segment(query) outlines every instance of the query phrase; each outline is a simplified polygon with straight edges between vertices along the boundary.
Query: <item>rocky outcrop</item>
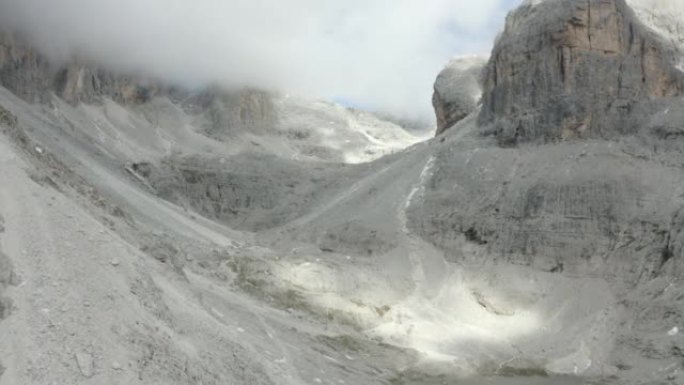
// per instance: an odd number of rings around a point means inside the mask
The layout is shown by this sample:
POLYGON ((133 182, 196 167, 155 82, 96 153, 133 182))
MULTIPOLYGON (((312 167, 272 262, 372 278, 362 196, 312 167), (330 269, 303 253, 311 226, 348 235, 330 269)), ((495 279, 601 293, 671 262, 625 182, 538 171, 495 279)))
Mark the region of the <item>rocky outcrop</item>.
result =
POLYGON ((220 161, 195 157, 191 159, 167 159, 162 167, 152 168, 148 165, 134 166, 156 191, 159 196, 165 199, 193 209, 209 218, 228 224, 233 228, 250 231, 258 231, 272 228, 296 219, 317 203, 320 198, 349 184, 350 170, 332 165, 312 169, 297 162, 268 156, 251 155, 231 158, 220 161))
MULTIPOLYGON (((618 322, 606 321, 609 338, 592 347, 587 371, 617 377, 617 382, 627 384, 675 383, 681 379, 676 372, 653 375, 646 361, 681 362, 678 328, 684 318, 684 290, 675 286, 684 271, 684 201, 680 192, 684 177, 683 116, 684 112, 682 72, 677 68, 681 60, 677 24, 656 17, 650 22, 642 15, 658 11, 634 13, 623 0, 530 0, 510 15, 485 71, 483 101, 477 127, 468 120, 457 126, 464 135, 446 135, 432 150, 421 177, 424 182, 406 212, 409 230, 443 251, 449 261, 481 271, 504 265, 540 272, 558 284, 565 277, 592 277, 606 282, 608 289, 596 290, 582 300, 583 304, 592 303, 595 293, 612 292, 617 299, 588 325, 591 330, 614 308, 622 313, 618 322), (482 136, 482 132, 496 136, 497 142, 482 136)), ((586 353, 585 341, 578 337, 572 357, 576 374, 578 358, 586 353)), ((541 355, 547 359, 554 354, 548 349, 541 355)), ((553 346, 570 346, 575 342, 567 341, 553 346)), ((553 373, 555 365, 544 366, 553 373)))
POLYGON ((107 97, 122 104, 135 104, 145 102, 153 95, 159 93, 162 87, 157 84, 133 77, 116 75, 111 72, 78 61, 62 65, 57 65, 28 45, 23 43, 22 39, 11 33, 0 31, 0 84, 21 98, 32 103, 48 102, 51 92, 71 103, 76 105, 80 102, 92 104, 100 102, 102 97, 107 97))
MULTIPOLYGON (((155 152, 163 148, 169 140, 156 128, 163 127, 172 132, 176 126, 182 131, 192 127, 193 134, 200 134, 204 137, 199 140, 221 153, 226 152, 232 155, 248 146, 264 153, 276 153, 285 158, 344 163, 363 163, 397 151, 422 140, 420 133, 411 134, 398 125, 370 113, 359 112, 334 104, 282 95, 276 92, 246 87, 242 88, 213 85, 197 89, 175 85, 141 75, 119 74, 82 58, 74 58, 65 61, 50 60, 21 39, 0 30, 0 85, 30 103, 59 105, 62 99, 73 106, 84 104, 108 108, 110 100, 123 107, 139 107, 133 112, 137 132, 133 140, 139 143, 143 125, 152 130, 156 143, 151 147, 155 152), (172 107, 173 113, 169 115, 167 107, 172 107), (163 118, 173 114, 173 118, 163 118), (164 108, 163 112, 154 110, 164 108)), ((105 114, 106 118, 116 125, 122 122, 119 116, 105 114)), ((130 153, 125 161, 137 162, 146 158, 130 158, 130 153)))
POLYGON ((483 57, 473 56, 454 59, 446 66, 438 76, 434 86, 433 103, 437 120, 437 135, 441 134, 449 128, 463 119, 475 110, 480 99, 481 93, 481 73, 488 60, 483 57))
POLYGON ((634 283, 659 275, 671 257, 668 250, 678 236, 681 226, 678 212, 684 202, 673 197, 684 177, 682 173, 654 162, 639 162, 626 147, 604 141, 590 144, 572 143, 506 151, 494 146, 474 149, 461 145, 444 147, 437 153, 436 170, 422 201, 414 205, 409 216, 414 230, 435 245, 445 250, 459 262, 481 263, 488 262, 530 266, 543 271, 584 275, 594 273, 634 283))
MULTIPOLYGON (((15 276, 12 262, 9 257, 0 250, 0 321, 8 317, 12 310, 12 303, 11 299, 4 296, 4 292, 7 287, 17 284, 17 277, 15 276)), ((4 233, 5 229, 4 224, 4 218, 0 214, 0 236, 4 233)), ((0 375, 2 375, 2 366, 0 362, 0 375)))
POLYGON ((9 111, 6 109, 1 105, 0 106, 0 125, 3 125, 12 128, 17 126, 18 120, 15 115, 14 115, 9 111))
POLYGON ((479 117, 479 123, 486 133, 494 134, 501 145, 513 145, 523 142, 544 142, 586 137, 609 137, 636 132, 653 113, 670 98, 684 94, 684 74, 676 68, 679 59, 677 47, 642 24, 624 0, 548 0, 537 4, 529 2, 508 16, 504 33, 497 41, 484 75, 483 107, 479 117))
POLYGON ((10 314, 12 310, 12 301, 8 298, 3 295, 6 288, 15 283, 15 281, 12 264, 8 257, 0 251, 0 320, 7 318, 10 314))
POLYGON ((204 115, 205 120, 203 129, 209 136, 222 139, 243 131, 258 132, 274 127, 277 121, 277 113, 274 103, 274 95, 266 91, 249 88, 233 91, 229 91, 219 88, 212 88, 188 99, 187 104, 191 104, 196 113, 204 115))
POLYGON ((40 102, 46 100, 46 90, 52 89, 52 77, 54 73, 45 57, 44 57, 25 45, 18 42, 14 35, 6 32, 0 32, 0 84, 11 91, 16 95, 30 102, 40 102))
POLYGON ((56 94, 68 102, 74 104, 81 102, 89 104, 97 103, 103 95, 125 105, 132 105, 146 102, 154 95, 159 93, 160 87, 154 84, 146 84, 140 80, 113 75, 112 73, 80 64, 72 64, 56 72, 53 83, 56 94))

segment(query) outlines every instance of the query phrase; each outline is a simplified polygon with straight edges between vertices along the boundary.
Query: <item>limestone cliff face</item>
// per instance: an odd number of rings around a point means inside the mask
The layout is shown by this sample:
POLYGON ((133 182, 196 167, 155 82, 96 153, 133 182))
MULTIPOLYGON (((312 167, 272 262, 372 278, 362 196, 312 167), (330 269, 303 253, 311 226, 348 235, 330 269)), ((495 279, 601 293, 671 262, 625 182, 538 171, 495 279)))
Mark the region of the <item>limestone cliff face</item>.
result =
POLYGON ((216 87, 210 87, 201 92, 174 88, 161 82, 142 77, 118 74, 78 59, 62 64, 53 62, 10 33, 0 31, 0 84, 21 98, 32 103, 43 103, 49 101, 50 95, 54 94, 71 104, 100 104, 104 98, 109 98, 122 105, 135 105, 144 103, 156 96, 166 96, 181 103, 188 111, 205 117, 206 123, 203 127, 208 134, 219 137, 229 135, 231 131, 248 129, 252 131, 272 127, 276 121, 276 115, 272 93, 254 89, 243 89, 231 91, 216 87))
POLYGON ((655 33, 639 21, 624 0, 548 0, 539 4, 526 4, 508 16, 504 33, 497 41, 484 75, 483 107, 478 121, 486 132, 493 133, 501 145, 512 145, 522 142, 541 142, 583 137, 610 137, 637 131, 659 104, 684 93, 684 74, 676 68, 679 59, 677 47, 655 33))
POLYGON ((439 135, 474 111, 481 96, 481 73, 487 62, 487 58, 474 56, 455 59, 450 62, 438 76, 434 86, 433 103, 437 120, 437 135, 439 135))
POLYGON ((160 91, 162 87, 151 82, 142 81, 133 77, 116 75, 110 72, 77 61, 61 65, 53 62, 11 33, 0 31, 0 84, 21 98, 32 103, 46 102, 49 98, 50 93, 54 93, 68 102, 74 104, 81 102, 88 103, 98 103, 101 97, 108 97, 122 104, 134 104, 144 102, 160 91))
POLYGON ((26 46, 18 43, 12 34, 4 32, 0 32, 0 83, 6 88, 10 90, 18 96, 30 102, 38 102, 45 99, 45 90, 52 88, 51 79, 53 73, 48 62, 43 56, 38 54, 26 46))
MULTIPOLYGON (((458 125, 458 132, 446 131, 422 162, 426 166, 420 173, 421 189, 406 211, 408 229, 445 253, 447 260, 485 270, 492 266, 513 265, 566 277, 598 277, 608 283, 621 301, 637 292, 648 293, 651 287, 666 288, 684 274, 684 198, 682 194, 684 157, 684 111, 681 36, 677 21, 661 18, 657 9, 640 8, 636 14, 628 5, 635 3, 656 3, 660 0, 530 0, 510 15, 485 70, 481 111, 476 125, 469 119, 458 125), (496 142, 481 134, 494 135, 496 142)), ((633 332, 639 330, 669 330, 684 319, 684 296, 647 295, 625 306, 624 322, 610 322, 614 339, 592 351, 589 371, 602 371, 600 361, 615 369, 618 383, 641 385, 682 381, 681 375, 671 374, 656 379, 643 363, 656 356, 665 360, 681 360, 682 346, 672 347, 672 341, 633 332)))
POLYGON ((218 88, 212 88, 186 99, 185 105, 192 109, 194 113, 204 116, 203 129, 208 135, 221 139, 243 131, 258 132, 272 128, 277 123, 277 113, 274 103, 274 95, 266 91, 250 88, 232 91, 228 91, 218 88))
POLYGON ((135 79, 114 75, 108 72, 81 64, 71 64, 59 70, 54 77, 53 83, 55 92, 65 100, 73 104, 81 102, 86 103, 96 103, 101 96, 107 96, 120 103, 125 105, 138 104, 148 101, 150 97, 160 92, 160 86, 153 84, 148 85, 135 79))

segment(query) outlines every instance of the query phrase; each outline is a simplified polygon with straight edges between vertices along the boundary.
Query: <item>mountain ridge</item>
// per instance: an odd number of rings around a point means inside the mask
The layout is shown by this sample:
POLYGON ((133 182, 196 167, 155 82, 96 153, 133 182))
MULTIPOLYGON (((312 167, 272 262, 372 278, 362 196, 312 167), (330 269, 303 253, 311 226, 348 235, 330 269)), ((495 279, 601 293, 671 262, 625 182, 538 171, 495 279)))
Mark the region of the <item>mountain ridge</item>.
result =
MULTIPOLYGON (((680 325, 684 322, 684 219, 684 153, 680 88, 672 41, 637 25, 628 3, 618 0, 550 1, 525 4, 512 13, 487 65, 482 103, 476 103, 477 75, 468 73, 465 104, 459 71, 438 77, 436 108, 454 90, 456 113, 437 138, 405 143, 391 126, 339 106, 261 94, 197 95, 180 104, 168 96, 117 103, 104 87, 101 103, 71 103, 57 96, 36 104, 0 88, 1 208, 4 220, 3 249, 23 283, 2 291, 16 306, 0 325, 1 352, 4 383, 39 383, 56 378, 66 383, 222 384, 226 381, 271 385, 342 383, 426 385, 432 383, 557 384, 616 383, 632 385, 675 384, 682 381, 680 325), (616 117, 617 100, 632 103, 632 113, 616 117), (644 56, 637 41, 655 50, 644 56), (636 117, 627 127, 610 123, 636 117)), ((22 81, 28 95, 39 95, 44 79, 22 81)), ((74 74, 70 95, 90 95, 74 74)), ((29 73, 43 71, 40 61, 29 61, 29 73)))

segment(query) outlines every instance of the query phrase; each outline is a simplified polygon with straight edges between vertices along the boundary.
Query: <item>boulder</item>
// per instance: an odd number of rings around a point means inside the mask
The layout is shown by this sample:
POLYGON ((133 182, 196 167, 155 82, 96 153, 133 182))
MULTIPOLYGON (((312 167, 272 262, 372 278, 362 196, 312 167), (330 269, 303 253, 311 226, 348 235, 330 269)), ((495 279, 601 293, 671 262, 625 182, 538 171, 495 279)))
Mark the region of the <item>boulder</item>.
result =
POLYGON ((486 57, 476 56, 471 56, 454 59, 446 66, 438 76, 434 86, 433 103, 437 120, 437 135, 441 134, 473 112, 477 107, 481 94, 481 74, 487 62, 486 57))

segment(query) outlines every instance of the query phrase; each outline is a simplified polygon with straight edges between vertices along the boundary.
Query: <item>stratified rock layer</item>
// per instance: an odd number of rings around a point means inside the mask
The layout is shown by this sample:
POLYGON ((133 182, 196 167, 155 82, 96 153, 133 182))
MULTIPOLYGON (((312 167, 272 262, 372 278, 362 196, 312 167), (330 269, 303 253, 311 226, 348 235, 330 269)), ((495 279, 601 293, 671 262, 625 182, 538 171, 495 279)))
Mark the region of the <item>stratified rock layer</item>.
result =
POLYGON ((536 5, 527 4, 509 15, 504 32, 497 42, 485 72, 482 110, 478 122, 487 132, 495 134, 501 145, 514 145, 521 142, 536 142, 553 141, 581 137, 608 137, 636 132, 666 99, 680 96, 684 90, 684 75, 675 67, 679 60, 677 48, 642 24, 623 0, 577 0, 569 1, 549 0, 536 5))

